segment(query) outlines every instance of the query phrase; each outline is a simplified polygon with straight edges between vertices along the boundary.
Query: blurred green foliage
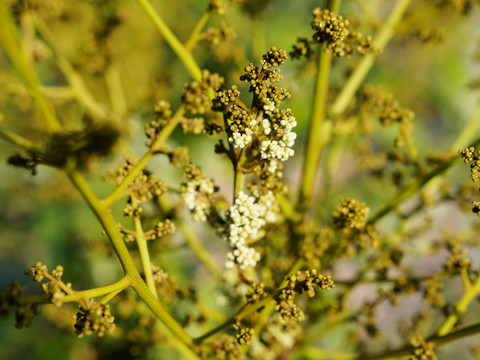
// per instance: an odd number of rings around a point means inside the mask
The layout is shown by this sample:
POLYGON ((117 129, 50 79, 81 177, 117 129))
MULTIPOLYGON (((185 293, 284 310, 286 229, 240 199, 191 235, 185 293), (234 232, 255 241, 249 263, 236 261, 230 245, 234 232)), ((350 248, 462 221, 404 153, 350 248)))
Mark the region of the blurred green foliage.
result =
MULTIPOLYGON (((14 11, 26 7, 35 11, 50 33, 36 33, 29 21, 22 22, 21 34, 32 53, 35 69, 62 123, 69 132, 81 129, 89 120, 85 108, 78 103, 56 60, 56 54, 61 54, 81 76, 96 102, 111 105, 116 113, 104 116, 119 129, 122 138, 110 156, 87 165, 94 190, 103 197, 114 188, 103 180, 102 175, 121 162, 126 153, 144 153, 143 125, 154 118, 153 105, 162 98, 172 102, 174 108, 180 103, 184 84, 192 79, 136 1, 8 0, 8 4, 14 11)), ((467 17, 444 8, 430 14, 431 1, 418 3, 397 30, 397 36, 378 59, 366 82, 380 86, 415 113, 413 139, 421 155, 449 148, 478 107, 480 68, 480 31, 478 6, 467 17), (419 28, 440 27, 446 37, 442 43, 424 43, 416 35, 419 28)), ((0 142, 3 163, 0 168, 0 286, 8 284, 37 260, 53 267, 61 263, 66 269, 64 279, 74 284, 75 289, 102 286, 121 277, 121 269, 95 218, 63 173, 41 166, 35 178, 22 169, 6 166, 5 159, 17 151, 12 144, 0 142)), ((206 27, 215 27, 224 22, 237 35, 229 41, 211 46, 202 40, 193 53, 201 67, 223 75, 227 85, 236 84, 242 69, 272 46, 290 50, 297 37, 310 32, 311 10, 324 2, 311 0, 299 1, 275 0, 253 18, 239 6, 228 6, 225 16, 212 15, 206 27)), ((94 337, 78 339, 73 335, 73 318, 75 305, 64 305, 66 324, 60 325, 50 311, 35 320, 33 327, 19 331, 14 329, 12 317, 0 323, 0 358, 9 359, 132 359, 127 347, 131 345, 115 338, 98 339, 94 337)), ((324 223, 342 196, 360 198, 375 210, 394 195, 398 187, 387 178, 373 179, 357 171, 358 134, 339 135, 337 146, 329 149, 331 185, 316 216, 324 223)), ((0 54, 0 125, 39 143, 45 142, 39 119, 28 92, 17 76, 7 56, 0 54)), ((284 68, 285 79, 283 85, 293 94, 287 105, 296 113, 297 127, 296 156, 285 165, 285 176, 291 184, 298 184, 314 86, 314 65, 304 61, 289 61, 284 68)), ((177 236, 172 241, 179 244, 176 249, 157 253, 152 257, 166 272, 175 274, 180 285, 201 284, 199 297, 206 298, 210 306, 223 311, 213 296, 215 285, 177 236)), ((216 138, 186 136, 177 130, 167 143, 173 147, 188 144, 194 162, 201 165, 204 172, 229 193, 232 171, 226 159, 212 153, 216 138)), ((188 0, 184 1, 152 1, 154 6, 181 41, 185 41, 207 7, 207 1, 188 0)), ((366 34, 375 34, 392 5, 377 1, 352 1, 342 2, 341 13, 352 20, 366 34)), ((440 219, 441 224, 418 241, 433 241, 447 228, 461 230, 471 225, 475 218, 464 219, 457 209, 439 207, 420 216, 440 219)), ((182 172, 173 168, 165 158, 154 158, 147 168, 175 189, 181 180, 182 172)), ((334 58, 331 79, 331 99, 339 90, 358 59, 334 58)), ((382 127, 379 123, 374 125, 372 135, 378 153, 392 148, 398 129, 382 127)), ((222 264, 226 249, 212 231, 190 225, 204 237, 215 258, 222 264)), ((141 357, 171 359, 170 350, 154 345, 141 357)), ((459 185, 468 181, 466 167, 457 167, 448 174, 451 181, 459 185)), ((337 349, 343 345, 335 340, 344 337, 333 332, 321 342, 337 349)), ((459 348, 452 345, 439 350, 439 359, 449 359, 459 348)), ((387 230, 394 224, 392 219, 380 225, 387 230)), ((467 353, 461 352, 456 358, 471 359, 467 353)), ((121 219, 121 206, 112 211, 121 219)), ((421 244, 407 244, 405 252, 421 244)), ((480 253, 474 251, 475 263, 480 259, 480 253)), ((396 346, 401 342, 394 339, 389 345, 396 346)), ((175 314, 182 319, 187 314, 175 314)), ((26 277, 21 283, 30 283, 26 277)))

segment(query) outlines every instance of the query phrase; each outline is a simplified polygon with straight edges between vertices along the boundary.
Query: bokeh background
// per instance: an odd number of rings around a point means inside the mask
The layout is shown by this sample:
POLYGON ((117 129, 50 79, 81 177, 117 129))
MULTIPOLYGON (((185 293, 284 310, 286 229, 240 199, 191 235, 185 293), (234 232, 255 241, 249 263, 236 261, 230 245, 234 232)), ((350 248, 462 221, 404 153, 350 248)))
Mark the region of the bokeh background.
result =
MULTIPOLYGON (((61 53, 81 76, 97 102, 115 111, 111 120, 122 130, 122 138, 111 155, 90 165, 87 177, 97 193, 103 197, 114 187, 102 177, 128 154, 142 155, 145 150, 143 125, 154 118, 153 105, 160 99, 171 101, 173 109, 180 104, 183 86, 192 79, 136 1, 6 0, 20 20, 30 10, 45 23, 53 37, 54 50, 34 29, 24 26, 21 33, 46 93, 66 128, 72 130, 80 128, 86 117, 85 109, 76 101, 55 59, 55 52, 61 53)), ((379 57, 366 82, 383 88, 415 113, 413 137, 423 163, 427 154, 447 150, 479 106, 480 92, 480 10, 477 5, 466 16, 449 3, 440 11, 429 11, 441 2, 425 1, 407 14, 407 20, 397 30, 398 34, 379 57), (438 29, 438 39, 426 42, 417 36, 420 29, 438 29)), ((74 289, 86 289, 114 282, 122 276, 121 268, 96 220, 63 173, 43 166, 34 177, 25 170, 8 166, 6 158, 19 152, 12 144, 0 141, 0 287, 17 279, 35 294, 40 289, 22 272, 39 260, 53 269, 58 263, 65 267, 64 280, 72 282, 74 289)), ((244 66, 259 59, 272 45, 289 51, 299 35, 310 35, 311 10, 324 2, 276 0, 265 2, 251 14, 242 5, 228 6, 225 15, 212 14, 205 28, 226 26, 234 36, 215 45, 202 40, 193 51, 200 66, 225 77, 227 85, 236 84, 244 66)), ((46 306, 31 328, 16 330, 12 316, 0 322, 0 359, 84 359, 133 358, 126 343, 114 337, 99 339, 94 336, 79 339, 74 335, 72 317, 76 309, 74 305, 61 307, 61 322, 52 306, 46 306)), ((360 171, 356 154, 358 137, 346 135, 341 139, 342 149, 332 166, 334 183, 318 212, 319 221, 328 222, 328 216, 343 195, 357 197, 375 209, 395 194, 396 186, 390 181, 370 177, 360 171)), ((40 143, 44 141, 42 125, 27 92, 0 46, 0 126, 40 143)), ((287 103, 298 117, 296 155, 285 164, 285 173, 294 197, 300 174, 314 82, 314 65, 303 60, 291 60, 282 69, 285 78, 282 84, 293 95, 287 103)), ((222 308, 215 299, 215 285, 177 235, 171 240, 175 250, 158 251, 152 258, 166 271, 175 275, 180 285, 201 284, 200 294, 222 312, 222 308)), ((232 170, 226 160, 212 151, 218 137, 183 135, 177 130, 168 142, 171 147, 188 146, 194 162, 219 185, 229 200, 232 192, 232 170)), ((413 252, 442 236, 445 231, 457 232, 465 230, 476 236, 476 217, 455 203, 440 205, 419 215, 418 223, 430 217, 436 222, 428 232, 405 246, 413 252)), ((154 6, 181 41, 185 41, 207 7, 207 0, 151 1, 154 6)), ((366 34, 374 35, 391 8, 393 1, 350 1, 343 1, 341 12, 366 34)), ((182 169, 175 168, 159 156, 147 168, 174 188, 181 182, 182 169)), ((358 59, 334 59, 331 82, 333 99, 358 59)), ((221 266, 228 248, 211 230, 195 227, 221 266)), ((397 134, 395 127, 386 128, 377 123, 372 130, 378 152, 390 149, 397 134)), ((475 359, 463 341, 438 349, 440 359, 475 359)), ((438 269, 446 254, 410 259, 421 275, 438 269)), ((467 166, 457 166, 447 174, 452 185, 470 182, 467 166)), ((152 346, 142 359, 173 358, 163 346, 152 346)), ((400 306, 393 317, 401 318, 420 302, 412 297, 400 306)), ((358 307, 372 290, 363 286, 352 296, 351 307, 358 307)), ((350 263, 339 263, 336 276, 347 279, 356 268, 350 263)), ((461 290, 460 284, 453 282, 446 293, 454 302, 461 290)), ((393 347, 401 342, 387 326, 384 330, 393 347)), ((478 269, 479 250, 471 249, 472 264, 478 269)), ((386 233, 393 222, 387 219, 380 226, 386 233)), ((123 205, 119 204, 113 211, 120 220, 123 205)), ((388 316, 395 310, 384 308, 380 316, 388 316)), ((478 303, 473 303, 473 314, 480 315, 478 303)), ((245 99, 249 99, 245 86, 241 85, 245 99)), ((320 174, 318 185, 321 194, 323 183, 320 174)), ((337 336, 332 334, 331 345, 337 336)))

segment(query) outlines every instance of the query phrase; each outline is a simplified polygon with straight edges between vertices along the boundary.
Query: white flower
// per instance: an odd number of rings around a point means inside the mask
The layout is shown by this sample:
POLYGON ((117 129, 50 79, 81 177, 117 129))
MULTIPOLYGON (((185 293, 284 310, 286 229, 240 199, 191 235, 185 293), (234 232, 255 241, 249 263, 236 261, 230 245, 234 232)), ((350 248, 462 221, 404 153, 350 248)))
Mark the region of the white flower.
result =
POLYGON ((233 249, 233 251, 227 254, 226 267, 233 267, 236 263, 242 269, 248 266, 255 266, 261 257, 256 250, 245 245, 248 239, 256 236, 261 228, 268 223, 276 221, 276 212, 278 208, 275 197, 271 191, 264 195, 254 194, 258 196, 250 196, 241 191, 227 214, 227 222, 225 238, 233 249))
POLYGON ((193 179, 187 182, 185 187, 182 190, 182 196, 187 208, 192 212, 194 221, 198 221, 203 222, 207 220, 207 216, 210 211, 210 202, 207 195, 213 194, 215 190, 213 182, 207 177, 199 179, 193 179))

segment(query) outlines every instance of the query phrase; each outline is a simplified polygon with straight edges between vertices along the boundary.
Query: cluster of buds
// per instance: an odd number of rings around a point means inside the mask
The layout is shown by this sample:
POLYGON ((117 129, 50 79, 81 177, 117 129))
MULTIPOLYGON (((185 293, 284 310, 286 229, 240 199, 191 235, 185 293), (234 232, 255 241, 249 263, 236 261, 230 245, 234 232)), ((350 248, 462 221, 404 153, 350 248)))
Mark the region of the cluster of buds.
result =
POLYGON ((166 236, 171 235, 175 232, 175 225, 170 219, 166 219, 165 221, 157 223, 154 228, 144 233, 146 240, 154 240, 158 238, 162 238, 166 236))
POLYGON ((16 306, 15 317, 15 327, 19 329, 31 326, 35 317, 39 314, 37 304, 29 304, 24 301, 25 295, 24 290, 16 280, 14 282, 4 287, 4 288, 0 293, 0 317, 4 319, 10 314, 12 306, 16 306))
POLYGON ((422 335, 417 335, 411 339, 410 343, 413 348, 410 355, 409 360, 436 360, 437 358, 434 352, 434 344, 425 340, 422 335))
POLYGON ((224 237, 229 243, 233 250, 227 254, 226 268, 232 268, 237 264, 242 270, 250 266, 254 267, 260 259, 260 254, 253 248, 248 246, 248 241, 255 238, 258 234, 260 229, 268 223, 272 223, 276 221, 276 213, 277 207, 276 200, 272 192, 268 192, 265 194, 253 194, 257 196, 250 196, 241 191, 233 204, 226 214, 226 223, 224 233, 224 237))
POLYGON ((248 291, 245 296, 247 300, 248 303, 255 303, 267 297, 268 294, 265 291, 265 287, 264 283, 253 283, 248 291))
POLYGON ((365 228, 367 223, 368 215, 370 210, 366 204, 362 202, 352 198, 341 198, 340 201, 341 205, 335 208, 333 212, 333 218, 336 229, 355 229, 359 230, 365 228))
POLYGON ((65 284, 61 279, 63 272, 63 267, 60 265, 56 266, 56 268, 50 274, 46 265, 42 264, 41 262, 37 262, 34 266, 30 267, 25 273, 27 275, 32 277, 35 282, 41 282, 46 279, 49 281, 42 283, 42 289, 45 294, 49 294, 51 303, 59 307, 62 305, 62 299, 68 294, 72 293, 73 291, 70 283, 65 284))
POLYGON ((409 279, 405 277, 401 277, 395 281, 395 284, 392 290, 388 292, 387 296, 390 301, 392 305, 397 306, 400 300, 400 296, 405 296, 414 294, 419 289, 419 282, 415 279, 409 279))
POLYGON ((361 55, 379 52, 370 36, 364 36, 359 32, 349 30, 350 23, 348 19, 344 19, 341 15, 337 15, 327 9, 324 10, 317 8, 312 11, 314 19, 310 25, 314 33, 311 41, 304 37, 298 38, 297 42, 290 54, 294 58, 306 57, 308 59, 312 58, 313 54, 312 47, 315 44, 325 44, 325 51, 331 51, 334 56, 341 57, 350 57, 353 53, 354 49, 361 55))
POLYGON ((211 348, 215 354, 210 354, 205 356, 204 358, 217 359, 217 360, 232 359, 237 359, 242 360, 246 358, 242 354, 241 348, 236 341, 234 337, 226 334, 222 334, 214 339, 211 344, 211 348))
POLYGON ((212 103, 211 96, 224 85, 224 78, 215 73, 211 73, 207 70, 203 70, 201 82, 195 81, 188 83, 184 86, 184 94, 182 98, 182 102, 187 110, 193 115, 204 114, 210 111, 212 107, 212 103))
POLYGON ((276 310, 279 311, 283 319, 286 320, 303 321, 305 317, 303 312, 294 302, 296 294, 301 294, 305 291, 309 297, 315 297, 315 291, 314 286, 316 286, 323 290, 329 290, 335 286, 330 276, 329 275, 325 276, 317 273, 315 269, 311 270, 308 270, 303 273, 299 271, 295 274, 287 277, 287 285, 276 298, 277 303, 276 310))
POLYGON ((452 240, 447 243, 447 248, 450 253, 450 255, 446 262, 445 266, 447 270, 451 273, 458 273, 462 270, 469 270, 471 266, 471 260, 465 256, 467 252, 467 248, 463 247, 455 240, 452 240))
POLYGON ((329 227, 322 227, 316 236, 306 236, 301 245, 299 255, 305 260, 308 267, 311 268, 320 268, 322 264, 321 265, 321 260, 329 247, 329 245, 335 234, 333 230, 329 227))
POLYGON ((235 335, 235 342, 239 345, 244 345, 250 346, 252 343, 253 337, 255 333, 254 329, 245 327, 241 324, 241 322, 237 320, 233 325, 234 329, 238 332, 235 335))
MULTIPOLYGON (((378 236, 372 226, 367 223, 370 208, 364 203, 354 198, 340 198, 340 206, 336 207, 332 213, 334 224, 340 235, 347 241, 344 245, 341 241, 338 245, 350 246, 352 241, 361 248, 365 248, 369 245, 373 247, 378 246, 378 236)), ((351 252, 354 250, 350 249, 346 252, 351 252)))
MULTIPOLYGON (((153 174, 145 170, 139 172, 128 186, 128 190, 137 202, 145 202, 164 193, 168 190, 166 183, 159 179, 153 174)), ((130 157, 117 168, 109 172, 106 176, 107 179, 118 184, 120 184, 133 169, 139 160, 134 157, 130 157)))
POLYGON ((154 144, 156 140, 158 135, 161 131, 169 122, 172 116, 171 104, 164 100, 160 100, 155 104, 154 109, 156 115, 156 119, 150 122, 145 125, 145 133, 148 139, 146 145, 150 147, 154 144))
POLYGON ((412 121, 415 115, 413 111, 407 108, 402 107, 398 101, 392 96, 394 95, 385 92, 381 89, 373 86, 366 86, 363 91, 363 112, 366 114, 378 114, 381 124, 385 126, 389 126, 395 123, 399 125, 399 134, 395 141, 395 147, 401 147, 405 143, 410 136, 413 126, 412 121))
MULTIPOLYGON (((480 150, 477 152, 474 146, 471 146, 459 152, 460 156, 464 159, 465 164, 470 164, 471 179, 474 183, 478 183, 480 179, 480 150)), ((473 206, 471 210, 479 216, 480 216, 480 202, 474 200, 472 203, 473 206)))
POLYGON ((184 176, 187 181, 181 185, 181 190, 182 196, 187 208, 191 211, 194 220, 202 222, 206 221, 211 209, 211 205, 213 194, 218 190, 211 179, 205 176, 194 164, 190 163, 185 168, 184 176))
POLYGON ((297 134, 292 131, 297 124, 296 120, 291 109, 279 109, 282 102, 291 96, 285 89, 278 87, 275 83, 283 79, 279 69, 272 69, 284 64, 288 54, 284 50, 273 47, 264 55, 260 62, 260 68, 251 63, 245 68, 245 73, 239 78, 250 85, 249 90, 253 95, 252 106, 249 108, 239 100, 239 92, 237 87, 233 86, 227 90, 219 91, 213 101, 213 109, 223 113, 225 128, 232 151, 241 151, 246 150, 249 154, 248 158, 250 162, 258 164, 267 163, 266 170, 272 173, 276 171, 279 161, 285 161, 294 154, 293 146, 297 134))
POLYGON ((115 328, 114 317, 111 313, 110 306, 102 303, 96 303, 93 299, 89 299, 82 304, 79 311, 76 316, 75 330, 78 337, 82 337, 85 335, 90 335, 96 332, 98 337, 102 337, 113 332, 115 328))

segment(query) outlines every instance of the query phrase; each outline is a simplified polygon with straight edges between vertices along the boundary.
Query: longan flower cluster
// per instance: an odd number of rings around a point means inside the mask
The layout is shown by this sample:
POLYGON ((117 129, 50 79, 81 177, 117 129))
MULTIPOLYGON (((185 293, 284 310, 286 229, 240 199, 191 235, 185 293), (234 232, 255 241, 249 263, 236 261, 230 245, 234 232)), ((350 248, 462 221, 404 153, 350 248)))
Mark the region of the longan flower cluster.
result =
POLYGON ((191 212, 195 221, 203 222, 207 220, 207 217, 210 213, 212 196, 217 190, 212 180, 204 175, 192 162, 185 167, 184 177, 188 180, 181 185, 181 193, 187 207, 191 212))
POLYGON ((411 339, 410 343, 413 348, 410 355, 409 360, 436 360, 437 358, 434 352, 434 344, 425 340, 422 335, 417 335, 411 339))
POLYGON ((96 332, 98 337, 102 337, 113 332, 115 329, 114 317, 111 313, 110 306, 102 303, 96 303, 93 299, 89 299, 80 306, 80 310, 76 316, 75 330, 78 337, 82 337, 86 334, 88 336, 96 332))
POLYGON ((276 200, 272 192, 268 191, 265 195, 257 193, 252 196, 247 195, 242 191, 235 200, 235 202, 226 213, 226 222, 224 235, 224 239, 228 241, 233 250, 227 254, 226 268, 231 268, 238 265, 242 270, 251 265, 253 268, 260 259, 260 254, 253 248, 247 246, 248 240, 257 236, 261 227, 276 221, 276 213, 277 209, 276 200))
POLYGON ((471 260, 465 256, 467 252, 467 248, 463 247, 455 240, 448 241, 447 247, 450 255, 446 262, 445 266, 448 271, 452 273, 459 273, 462 269, 469 270, 471 266, 471 260))
POLYGON ((443 29, 429 27, 431 28, 424 28, 418 29, 415 33, 416 36, 424 43, 444 43, 446 39, 446 35, 443 29))
POLYGON ((255 333, 254 329, 245 327, 242 325, 240 321, 236 321, 233 326, 236 331, 237 329, 237 333, 235 335, 235 342, 239 345, 244 345, 250 346, 252 343, 253 337, 255 333))
POLYGON ((334 56, 340 57, 344 56, 349 57, 353 54, 354 48, 361 55, 365 55, 371 53, 379 52, 370 36, 365 37, 359 32, 349 30, 350 22, 342 17, 341 15, 337 15, 327 9, 324 10, 317 8, 312 11, 314 19, 311 24, 314 33, 311 41, 304 37, 299 37, 290 54, 294 58, 298 59, 303 56, 309 59, 313 56, 312 46, 316 43, 321 44, 326 44, 326 51, 331 51, 334 56))
POLYGON ((221 15, 225 14, 225 8, 221 1, 222 0, 209 0, 209 3, 208 10, 212 12, 217 13, 221 15))
POLYGON ((317 43, 326 43, 328 48, 332 50, 334 54, 339 54, 336 56, 342 56, 341 54, 345 46, 343 42, 345 38, 349 35, 348 27, 350 24, 349 20, 345 19, 340 15, 335 14, 326 9, 324 11, 320 8, 315 8, 313 11, 314 20, 311 24, 312 29, 315 31, 313 38, 317 43))
POLYGON ((245 296, 247 300, 248 303, 255 303, 263 299, 269 295, 265 292, 265 287, 264 283, 253 283, 245 296))
POLYGON ((315 269, 311 270, 307 270, 303 273, 299 271, 295 274, 287 277, 288 284, 287 285, 276 298, 277 303, 276 310, 279 311, 283 319, 286 320, 303 321, 305 317, 303 312, 294 302, 296 294, 301 294, 305 291, 310 298, 315 296, 315 291, 314 286, 316 286, 323 290, 330 290, 335 286, 334 283, 329 275, 325 276, 317 273, 315 269))
POLYGON ((200 114, 204 114, 211 110, 212 106, 211 94, 215 94, 220 89, 224 83, 224 79, 219 75, 214 73, 212 74, 207 70, 203 70, 201 82, 195 81, 186 84, 184 88, 184 94, 182 98, 182 101, 186 109, 193 115, 200 114))
POLYGON ((70 283, 64 284, 61 278, 63 274, 63 267, 60 265, 56 266, 56 268, 50 274, 46 265, 42 264, 41 262, 37 262, 36 264, 25 271, 25 274, 32 277, 35 282, 41 282, 45 279, 50 280, 42 284, 42 290, 45 294, 49 294, 51 303, 52 303, 58 307, 62 305, 62 300, 66 294, 72 291, 70 283))
POLYGON ((206 41, 208 45, 215 47, 224 44, 228 41, 234 38, 236 35, 235 31, 227 26, 224 22, 220 22, 218 28, 209 28, 202 34, 202 38, 206 41))
POLYGON ((251 155, 248 161, 267 163, 267 171, 274 173, 278 166, 277 160, 284 161, 294 154, 293 147, 296 135, 292 130, 298 124, 291 109, 279 109, 282 102, 290 96, 288 92, 274 84, 282 79, 279 69, 271 69, 284 64, 288 54, 284 50, 273 47, 266 53, 260 61, 260 69, 251 62, 245 69, 245 73, 239 78, 250 85, 249 90, 253 95, 252 105, 250 109, 239 101, 239 92, 237 86, 232 86, 230 90, 218 91, 213 103, 213 109, 223 113, 228 141, 234 149, 247 149, 251 155))
POLYGON ((356 229, 358 230, 363 229, 366 227, 368 216, 370 210, 366 204, 358 200, 349 197, 340 199, 341 205, 335 208, 333 212, 333 217, 334 223, 337 229, 356 229))
POLYGON ((323 227, 316 236, 306 236, 301 246, 299 254, 305 260, 308 267, 313 268, 320 268, 322 264, 321 265, 321 260, 323 256, 329 247, 330 242, 334 236, 334 232, 331 228, 327 227, 323 227))
MULTIPOLYGON (((470 164, 471 179, 475 183, 479 182, 480 178, 480 150, 476 151, 475 147, 471 146, 459 152, 460 156, 464 159, 465 164, 470 164)), ((473 200, 472 203, 473 207, 472 208, 472 212, 473 212, 480 216, 480 202, 473 200)))
POLYGON ((399 134, 395 141, 395 147, 401 147, 411 135, 410 136, 413 126, 412 121, 415 115, 413 111, 407 108, 402 107, 397 100, 395 100, 392 94, 389 94, 378 88, 373 86, 366 86, 363 91, 363 111, 367 114, 378 114, 381 123, 385 126, 389 126, 395 123, 399 124, 399 134))
POLYGON ((0 291, 0 317, 4 319, 10 314, 12 306, 16 306, 15 317, 15 327, 19 329, 32 326, 33 320, 39 313, 37 304, 29 304, 24 301, 25 293, 24 294, 25 289, 15 280, 12 284, 6 285, 2 291, 0 291))
MULTIPOLYGON (((164 193, 168 190, 166 183, 159 179, 153 174, 145 170, 139 172, 128 186, 128 189, 137 202, 145 202, 164 193)), ((137 159, 133 157, 129 157, 120 167, 109 172, 106 176, 106 178, 119 184, 123 181, 126 176, 130 173, 137 163, 137 159)), ((125 210, 126 216, 132 216, 135 211, 133 204, 130 208, 125 210)))
POLYGON ((392 290, 388 292, 387 296, 391 303, 396 307, 399 303, 399 297, 414 294, 418 290, 419 282, 414 279, 409 279, 405 277, 400 277, 402 278, 397 279, 394 286, 392 290))
POLYGON ((145 130, 145 134, 148 139, 146 145, 150 147, 155 141, 157 137, 160 132, 170 120, 172 116, 171 104, 167 101, 163 100, 159 100, 154 106, 154 110, 156 115, 156 119, 144 125, 145 130))
POLYGON ((146 232, 145 231, 144 237, 145 235, 146 240, 154 240, 158 238, 162 238, 166 236, 171 235, 175 232, 175 225, 170 219, 166 219, 165 221, 157 223, 154 228, 146 232))
POLYGON ((379 237, 372 225, 368 225, 368 215, 370 210, 366 204, 355 199, 346 197, 340 199, 340 206, 336 207, 332 213, 333 221, 339 237, 335 243, 336 251, 337 256, 344 257, 350 257, 354 256, 359 248, 363 249, 368 246, 374 248, 379 245, 379 237))
POLYGON ((444 307, 446 303, 441 291, 445 285, 441 280, 441 276, 434 276, 426 281, 426 286, 423 292, 423 298, 426 303, 433 307, 439 308, 440 309, 444 307))
POLYGON ((211 347, 214 353, 209 358, 220 360, 229 359, 235 359, 242 360, 247 358, 242 354, 241 348, 237 342, 236 342, 235 338, 227 334, 223 334, 219 336, 212 342, 211 347))
POLYGON ((464 160, 465 164, 470 164, 471 176, 472 181, 475 183, 479 182, 480 178, 480 149, 478 152, 477 150, 477 155, 475 154, 476 150, 475 147, 471 146, 471 147, 465 149, 460 152, 459 152, 461 156, 464 160))

